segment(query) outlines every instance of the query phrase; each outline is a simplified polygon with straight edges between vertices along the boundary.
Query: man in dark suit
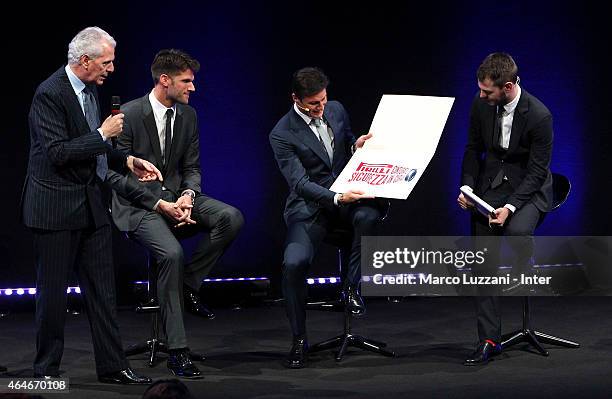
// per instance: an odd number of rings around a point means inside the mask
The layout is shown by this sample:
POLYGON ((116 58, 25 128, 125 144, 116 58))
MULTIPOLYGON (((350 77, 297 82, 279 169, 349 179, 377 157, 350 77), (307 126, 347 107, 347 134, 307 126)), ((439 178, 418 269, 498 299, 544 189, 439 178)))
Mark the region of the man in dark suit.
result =
POLYGON ((118 142, 118 148, 126 153, 150 160, 163 171, 164 180, 138 184, 132 190, 129 183, 136 179, 114 175, 110 178, 114 189, 112 216, 116 226, 147 248, 157 263, 159 271, 157 290, 163 326, 170 352, 168 367, 174 375, 189 378, 197 378, 202 374, 190 360, 183 320, 183 291, 187 308, 202 317, 213 318, 214 314, 200 303, 199 292, 202 281, 237 235, 243 224, 243 217, 239 210, 202 193, 199 154, 199 132, 196 112, 188 103, 190 94, 195 91, 194 75, 199 69, 199 62, 183 51, 171 49, 161 51, 155 56, 151 68, 154 86, 150 93, 123 106, 126 124, 124 131, 118 142), (192 236, 199 233, 203 233, 190 260, 185 262, 179 239, 192 236))
POLYGON ((69 44, 68 65, 59 69, 38 87, 32 101, 29 118, 31 144, 28 169, 22 201, 22 220, 33 232, 37 280, 36 305, 37 351, 33 369, 35 376, 58 376, 63 352, 66 308, 66 290, 73 271, 76 270, 92 333, 97 375, 101 381, 110 383, 147 384, 152 380, 137 375, 130 369, 123 352, 116 319, 114 273, 112 259, 111 230, 102 194, 102 185, 109 167, 125 174, 129 167, 138 177, 148 180, 159 177, 159 171, 146 161, 125 155, 111 148, 107 141, 121 133, 124 115, 108 116, 100 126, 100 114, 96 85, 101 85, 113 70, 115 39, 98 27, 89 27, 78 33, 69 44))
MULTIPOLYGON (((508 243, 514 251, 513 274, 519 274, 529 264, 533 251, 533 234, 538 223, 552 205, 552 176, 549 169, 553 140, 552 117, 545 105, 519 86, 518 68, 511 56, 504 53, 493 53, 486 57, 477 71, 479 94, 474 100, 471 108, 469 136, 464 155, 462 169, 462 184, 471 187, 474 192, 495 208, 495 214, 487 218, 475 212, 472 217, 472 233, 488 247, 489 270, 478 271, 484 273, 496 273, 499 263, 500 239, 488 239, 487 236, 508 236, 508 243)), ((479 343, 474 353, 465 361, 465 365, 482 365, 501 352, 501 316, 498 296, 476 296, 476 306, 479 343)), ((457 201, 463 210, 474 207, 461 193, 457 201)))
POLYGON ((339 102, 327 100, 328 77, 319 68, 302 68, 294 74, 292 84, 292 97, 294 104, 286 115, 282 117, 268 136, 278 165, 289 186, 289 191, 284 214, 288 229, 283 261, 282 288, 293 336, 292 346, 284 366, 291 368, 301 368, 305 366, 308 347, 306 338, 305 311, 307 293, 306 274, 319 245, 327 233, 336 226, 347 226, 353 230, 353 238, 346 275, 343 284, 344 297, 348 307, 356 316, 365 313, 365 308, 359 292, 361 236, 373 234, 381 213, 376 203, 360 191, 348 191, 344 193, 336 193, 328 190, 347 163, 355 149, 361 148, 371 134, 361 136, 356 140, 351 130, 348 114, 339 102))

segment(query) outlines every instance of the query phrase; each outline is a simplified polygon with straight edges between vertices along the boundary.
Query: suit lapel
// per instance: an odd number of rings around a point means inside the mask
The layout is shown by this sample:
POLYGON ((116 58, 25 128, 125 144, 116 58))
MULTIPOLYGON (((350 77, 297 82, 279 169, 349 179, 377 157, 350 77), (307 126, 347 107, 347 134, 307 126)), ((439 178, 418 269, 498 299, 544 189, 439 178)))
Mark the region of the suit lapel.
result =
POLYGON ((488 114, 485 120, 484 132, 488 132, 484 134, 485 140, 485 145, 489 148, 495 148, 494 139, 495 131, 494 133, 495 126, 496 110, 496 106, 485 105, 488 114))
POLYGON ((72 116, 76 121, 79 134, 83 134, 85 132, 90 132, 90 129, 78 99, 65 71, 64 66, 58 71, 62 86, 62 92, 66 101, 66 105, 68 108, 68 114, 72 116))
POLYGON ((143 122, 151 143, 151 147, 153 151, 154 155, 156 159, 156 163, 159 167, 163 165, 163 159, 161 155, 161 150, 158 133, 157 127, 151 105, 148 98, 148 94, 141 99, 142 103, 143 113, 143 122))
POLYGON ((331 164, 327 153, 324 147, 307 124, 305 122, 296 112, 292 107, 290 112, 291 120, 291 129, 295 136, 312 150, 318 157, 322 159, 327 166, 331 169, 331 164))
POLYGON ((512 153, 517 147, 520 141, 520 138, 524 131, 525 125, 526 127, 528 108, 528 93, 524 90, 522 90, 522 93, 514 113, 509 146, 508 153, 512 153))

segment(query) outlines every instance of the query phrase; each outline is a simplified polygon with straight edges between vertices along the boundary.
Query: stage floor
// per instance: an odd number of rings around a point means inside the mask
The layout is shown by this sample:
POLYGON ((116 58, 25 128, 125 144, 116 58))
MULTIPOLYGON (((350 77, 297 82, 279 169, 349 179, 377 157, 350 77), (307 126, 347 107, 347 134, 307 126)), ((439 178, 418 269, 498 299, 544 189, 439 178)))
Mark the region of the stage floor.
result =
MULTIPOLYGON (((354 322, 354 332, 386 342, 399 357, 389 358, 352 348, 340 363, 336 363, 332 350, 311 355, 308 367, 300 370, 285 370, 281 362, 290 345, 290 335, 283 307, 267 304, 236 310, 228 308, 216 309, 217 317, 209 322, 187 314, 186 325, 191 348, 206 355, 207 359, 198 365, 205 375, 202 380, 184 381, 196 398, 386 398, 404 397, 427 398, 572 398, 609 398, 612 394, 612 297, 579 297, 533 298, 533 326, 540 331, 577 341, 583 346, 579 350, 547 346, 551 356, 544 357, 520 345, 510 348, 485 367, 464 367, 462 361, 475 345, 476 331, 471 298, 441 297, 437 298, 406 298, 397 304, 379 299, 368 299, 368 315, 354 322)), ((66 347, 62 363, 63 377, 70 378, 70 397, 81 398, 140 398, 145 388, 100 384, 96 379, 88 321, 85 315, 69 315, 66 330, 66 347)), ((35 338, 33 313, 13 313, 0 321, 0 364, 9 367, 9 372, 3 376, 30 377, 35 338)), ((342 318, 340 313, 308 311, 309 342, 313 343, 340 333, 342 318)), ((137 342, 149 333, 149 317, 120 309, 119 316, 124 346, 137 342)), ((519 298, 502 298, 504 333, 520 327, 521 303, 519 298)), ((145 355, 131 357, 131 367, 155 379, 170 378, 163 353, 160 362, 153 368, 147 368, 145 355)))

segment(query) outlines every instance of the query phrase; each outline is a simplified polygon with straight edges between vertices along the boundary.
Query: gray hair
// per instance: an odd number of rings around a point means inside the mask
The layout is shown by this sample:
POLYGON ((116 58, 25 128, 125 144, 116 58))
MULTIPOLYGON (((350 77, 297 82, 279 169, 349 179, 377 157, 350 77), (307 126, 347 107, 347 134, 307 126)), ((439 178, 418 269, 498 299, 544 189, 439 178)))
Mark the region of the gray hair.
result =
POLYGON ((69 64, 77 64, 81 55, 87 55, 94 60, 102 54, 103 50, 102 43, 107 41, 114 49, 117 43, 112 36, 102 29, 98 27, 87 27, 78 33, 69 43, 67 56, 69 64))

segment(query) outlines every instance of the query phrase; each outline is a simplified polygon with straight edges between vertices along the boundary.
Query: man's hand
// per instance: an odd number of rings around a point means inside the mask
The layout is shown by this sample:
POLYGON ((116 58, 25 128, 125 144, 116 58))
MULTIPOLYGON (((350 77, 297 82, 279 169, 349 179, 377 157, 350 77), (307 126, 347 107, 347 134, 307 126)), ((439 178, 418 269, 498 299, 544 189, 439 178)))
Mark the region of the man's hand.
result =
POLYGON ((463 194, 464 193, 460 193, 459 198, 458 196, 457 201, 460 207, 465 210, 469 209, 474 207, 474 204, 467 199, 463 194))
POLYGON ((349 190, 344 193, 343 192, 338 200, 339 204, 346 204, 355 202, 362 199, 372 199, 376 197, 372 195, 366 195, 364 191, 356 190, 349 190))
POLYGON ((174 207, 179 208, 183 211, 183 216, 179 219, 179 223, 173 227, 178 228, 188 224, 196 224, 196 221, 191 219, 191 214, 193 206, 193 200, 191 196, 187 194, 184 194, 175 202, 174 207))
POLYGON ((119 136, 122 132, 124 120, 124 113, 120 113, 115 115, 111 115, 105 119, 100 128, 103 134, 106 139, 119 136))
POLYGON ((362 148, 366 140, 370 139, 373 135, 371 132, 369 133, 361 136, 356 140, 355 145, 356 149, 358 149, 362 148))
POLYGON ((130 170, 139 178, 139 181, 152 181, 156 180, 163 181, 163 177, 160 171, 151 163, 143 159, 134 157, 130 155, 127 159, 127 165, 130 170))
POLYGON ((505 207, 503 207, 495 210, 494 212, 496 216, 494 219, 492 216, 489 216, 489 225, 492 226, 497 226, 502 227, 507 219, 510 215, 511 213, 509 209, 505 207))
POLYGON ((180 223, 181 218, 185 215, 181 207, 176 206, 176 203, 165 201, 161 199, 156 209, 157 212, 178 223, 180 223))

